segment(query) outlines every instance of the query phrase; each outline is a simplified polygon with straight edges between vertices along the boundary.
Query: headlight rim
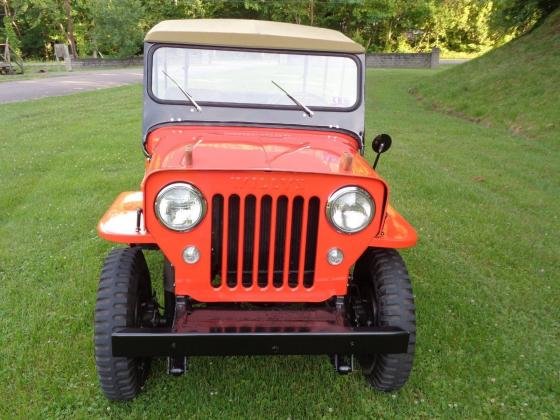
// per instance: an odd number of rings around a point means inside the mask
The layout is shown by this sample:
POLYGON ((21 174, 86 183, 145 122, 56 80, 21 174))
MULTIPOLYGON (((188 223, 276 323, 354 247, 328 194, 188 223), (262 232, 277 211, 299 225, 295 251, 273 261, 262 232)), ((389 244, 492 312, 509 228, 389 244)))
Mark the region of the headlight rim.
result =
POLYGON ((364 231, 372 222, 375 216, 376 210, 376 203, 371 194, 363 187, 356 185, 347 185, 336 190, 329 195, 326 207, 326 213, 327 219, 331 226, 340 233, 349 234, 355 234, 364 231), (362 228, 356 230, 344 229, 335 223, 332 216, 333 205, 336 200, 348 192, 354 192, 363 193, 370 201, 372 208, 372 212, 367 221, 362 228))
POLYGON ((156 196, 154 203, 154 210, 156 217, 161 224, 161 225, 170 230, 176 232, 190 232, 200 224, 206 215, 207 211, 207 203, 205 198, 201 191, 194 185, 186 182, 173 182, 160 189, 156 196), (185 187, 188 189, 198 197, 201 205, 201 212, 200 216, 195 223, 190 226, 183 229, 179 229, 168 225, 160 215, 159 209, 159 205, 165 193, 170 190, 179 186, 185 187))

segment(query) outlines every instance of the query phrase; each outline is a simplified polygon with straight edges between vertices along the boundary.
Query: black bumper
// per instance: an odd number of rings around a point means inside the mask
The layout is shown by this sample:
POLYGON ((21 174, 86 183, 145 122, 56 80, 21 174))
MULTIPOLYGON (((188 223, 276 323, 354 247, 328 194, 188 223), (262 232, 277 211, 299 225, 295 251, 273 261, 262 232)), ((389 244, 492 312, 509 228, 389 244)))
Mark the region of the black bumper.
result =
POLYGON ((175 322, 174 328, 127 328, 112 333, 112 348, 114 356, 140 357, 150 356, 259 355, 342 354, 402 353, 407 351, 409 332, 393 327, 351 327, 340 312, 334 309, 290 310, 244 310, 198 309, 175 322))

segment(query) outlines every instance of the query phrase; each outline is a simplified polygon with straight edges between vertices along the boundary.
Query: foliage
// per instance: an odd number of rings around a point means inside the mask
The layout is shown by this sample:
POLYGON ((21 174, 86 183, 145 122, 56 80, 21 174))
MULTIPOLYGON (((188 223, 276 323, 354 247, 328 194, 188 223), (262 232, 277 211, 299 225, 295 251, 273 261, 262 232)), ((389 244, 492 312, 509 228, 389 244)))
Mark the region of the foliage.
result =
POLYGON ((21 53, 21 43, 15 32, 13 25, 12 19, 8 16, 4 16, 2 21, 3 25, 3 33, 1 34, 0 43, 4 43, 7 41, 12 49, 18 53, 21 53))
POLYGON ((18 29, 17 34, 23 55, 40 57, 53 50, 53 44, 56 42, 64 42, 65 37, 64 30, 62 23, 65 19, 62 7, 59 7, 57 0, 11 0, 9 4, 11 8, 11 18, 14 22, 14 26, 18 29))
POLYGON ((202 0, 177 0, 173 1, 165 0, 155 0, 151 1, 143 0, 144 14, 141 24, 144 31, 146 31, 159 22, 163 20, 174 19, 199 18, 212 17, 212 13, 208 13, 209 7, 212 3, 208 5, 202 0))
MULTIPOLYGON (((141 51, 141 35, 159 21, 167 19, 200 18, 234 18, 263 19, 326 27, 341 31, 366 46, 369 51, 425 51, 437 46, 444 50, 470 53, 484 51, 526 30, 556 7, 559 0, 497 0, 491 1, 475 0, 211 0, 65 0, 70 3, 75 39, 80 55, 88 55, 98 51, 105 55, 126 56, 141 51)), ((64 0, 3 0, 10 11, 25 57, 46 57, 52 54, 52 43, 67 42, 70 37, 66 32, 68 17, 64 10, 64 0)))
POLYGON ((504 35, 511 33, 515 35, 523 33, 527 31, 536 24, 541 22, 560 5, 560 0, 496 0, 495 10, 492 20, 492 28, 496 33, 504 35))
POLYGON ((489 30, 489 20, 493 9, 492 2, 482 2, 478 0, 446 0, 431 4, 430 20, 427 25, 426 33, 428 42, 434 43, 445 50, 461 52, 478 52, 487 49, 495 43, 489 30))
POLYGON ((143 32, 139 22, 143 16, 144 10, 140 0, 98 0, 92 3, 91 9, 92 13, 93 27, 91 32, 92 46, 95 51, 99 51, 108 55, 119 57, 128 57, 139 53, 143 36, 143 32))

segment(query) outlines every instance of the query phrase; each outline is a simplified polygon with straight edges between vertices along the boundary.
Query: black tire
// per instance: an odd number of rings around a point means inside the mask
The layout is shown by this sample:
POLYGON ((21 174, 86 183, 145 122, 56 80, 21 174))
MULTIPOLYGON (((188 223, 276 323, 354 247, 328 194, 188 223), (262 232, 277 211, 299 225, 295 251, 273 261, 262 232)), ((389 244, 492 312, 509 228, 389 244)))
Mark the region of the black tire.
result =
POLYGON ((354 319, 357 324, 366 325, 399 327, 409 332, 409 342, 407 352, 398 354, 373 354, 359 357, 363 373, 369 384, 377 390, 388 392, 398 390, 406 383, 412 370, 416 339, 415 308, 411 284, 405 264, 398 252, 393 249, 369 248, 360 258, 357 262, 354 269, 351 297, 355 315, 354 319))
POLYGON ((95 329, 94 333, 95 359, 101 387, 106 397, 110 400, 120 401, 133 399, 139 392, 147 377, 150 364, 150 358, 139 358, 113 357, 112 352, 111 335, 113 331, 126 327, 137 327, 141 325, 142 313, 142 307, 152 299, 152 295, 149 271, 142 251, 137 247, 113 249, 107 257, 101 272, 95 310, 95 329))

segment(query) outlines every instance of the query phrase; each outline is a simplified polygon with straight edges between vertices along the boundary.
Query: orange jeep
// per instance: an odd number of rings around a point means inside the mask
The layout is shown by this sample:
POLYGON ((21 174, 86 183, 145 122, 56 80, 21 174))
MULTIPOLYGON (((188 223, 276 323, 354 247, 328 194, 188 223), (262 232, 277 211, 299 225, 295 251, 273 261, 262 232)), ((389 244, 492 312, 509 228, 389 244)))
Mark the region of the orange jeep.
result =
POLYGON ((388 186, 375 170, 379 154, 388 149, 392 139, 383 133, 374 139, 373 147, 378 156, 373 167, 364 159, 364 113, 365 49, 337 31, 277 22, 219 19, 162 21, 145 36, 143 142, 146 169, 139 191, 121 192, 98 224, 99 236, 127 246, 111 250, 101 272, 95 312, 95 358, 102 389, 109 400, 132 400, 144 384, 152 356, 167 357, 169 374, 180 375, 187 369, 187 356, 328 354, 337 373, 352 372, 356 358, 368 382, 376 389, 389 392, 403 386, 411 372, 415 343, 415 313, 411 284, 403 261, 395 249, 413 246, 417 239, 414 229, 389 204, 388 186), (163 307, 156 300, 143 250, 160 250, 164 257, 163 307))

